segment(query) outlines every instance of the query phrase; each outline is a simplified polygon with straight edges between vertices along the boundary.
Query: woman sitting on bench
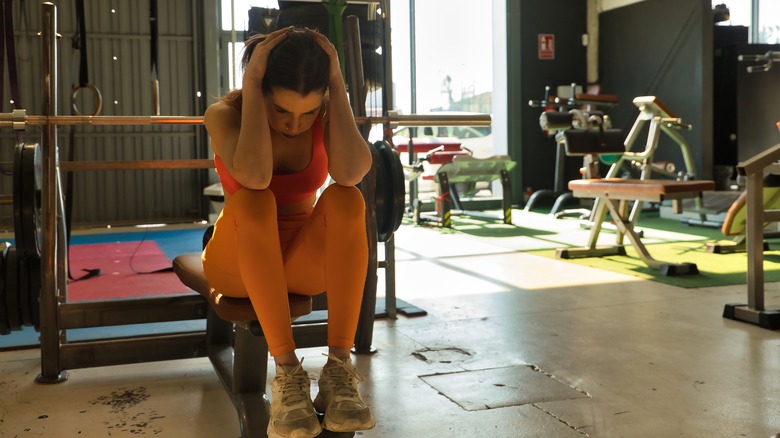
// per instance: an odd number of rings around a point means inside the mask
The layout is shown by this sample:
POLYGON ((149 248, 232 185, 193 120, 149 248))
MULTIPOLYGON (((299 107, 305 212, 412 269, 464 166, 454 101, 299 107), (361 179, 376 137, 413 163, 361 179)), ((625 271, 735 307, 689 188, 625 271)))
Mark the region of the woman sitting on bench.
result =
POLYGON ((350 360, 359 315, 368 260, 365 208, 362 193, 355 187, 369 171, 372 161, 370 150, 359 132, 350 108, 335 47, 322 35, 312 30, 287 28, 247 39, 242 64, 244 72, 242 89, 232 91, 207 109, 204 120, 215 155, 216 167, 225 192, 226 204, 216 223, 214 233, 203 253, 203 267, 210 286, 224 295, 250 299, 277 367, 272 389, 269 437, 305 437, 318 435, 322 430, 314 408, 325 413, 324 428, 346 432, 373 428, 376 422, 356 388, 361 379, 350 360), (320 375, 318 395, 312 404, 309 378, 295 352, 287 292, 312 296, 327 291, 328 311, 328 360, 320 375), (316 193, 329 175, 336 183, 326 189, 315 203, 316 193))

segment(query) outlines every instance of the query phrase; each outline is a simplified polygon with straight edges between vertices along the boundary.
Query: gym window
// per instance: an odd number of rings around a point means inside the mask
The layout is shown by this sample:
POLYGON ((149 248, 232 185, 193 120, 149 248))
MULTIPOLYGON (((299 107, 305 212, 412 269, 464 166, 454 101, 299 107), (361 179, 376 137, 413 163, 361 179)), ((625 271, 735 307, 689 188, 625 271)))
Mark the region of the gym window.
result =
POLYGON ((729 11, 729 19, 717 24, 722 25, 732 25, 747 26, 750 30, 750 43, 780 44, 780 3, 776 0, 713 0, 712 5, 713 9, 717 5, 725 4, 729 11))

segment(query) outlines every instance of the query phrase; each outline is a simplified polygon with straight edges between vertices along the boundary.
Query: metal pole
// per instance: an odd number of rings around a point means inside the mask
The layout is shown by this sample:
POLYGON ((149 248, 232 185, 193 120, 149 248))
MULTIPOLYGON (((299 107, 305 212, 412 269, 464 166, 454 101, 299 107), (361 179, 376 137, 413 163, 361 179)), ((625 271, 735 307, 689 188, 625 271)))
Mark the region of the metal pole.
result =
MULTIPOLYGON (((42 185, 43 242, 41 266, 42 270, 42 286, 40 299, 41 317, 41 373, 37 378, 38 383, 58 383, 67 379, 67 373, 60 371, 60 350, 58 320, 58 287, 56 271, 57 229, 57 126, 49 123, 42 131, 43 178, 42 185)), ((56 116, 58 109, 57 70, 57 7, 48 1, 42 4, 42 46, 44 105, 44 113, 48 116, 56 116)))
MULTIPOLYGON (((392 57, 391 30, 391 0, 384 0, 381 4, 382 10, 381 15, 382 15, 384 34, 382 47, 382 51, 384 63, 384 83, 382 88, 384 96, 383 101, 383 115, 392 108, 394 103, 393 88, 392 57)), ((390 126, 385 126, 386 130, 390 126)))
MULTIPOLYGON (((380 3, 382 8, 383 32, 384 30, 382 49, 384 65, 383 101, 383 114, 386 114, 393 106, 394 101, 393 92, 392 56, 391 31, 391 0, 384 0, 380 3)), ((393 319, 397 319, 397 314, 395 259, 395 254, 394 235, 391 235, 389 240, 384 243, 385 259, 385 306, 389 318, 393 319)), ((391 137, 392 133, 389 124, 384 124, 385 135, 391 137)))
POLYGON ((759 21, 760 18, 759 13, 759 0, 751 0, 751 22, 750 26, 751 34, 750 43, 757 44, 760 42, 759 39, 760 34, 759 21))
MULTIPOLYGON (((114 126, 127 125, 198 125, 203 124, 203 116, 100 116, 78 115, 40 115, 18 116, 19 112, 14 113, 0 113, 0 127, 12 127, 17 130, 20 125, 24 130, 24 125, 38 126, 57 125, 110 125, 114 126)), ((387 124, 392 128, 403 126, 415 127, 422 126, 462 126, 489 127, 491 123, 491 116, 487 114, 477 114, 465 116, 446 114, 441 115, 433 114, 412 114, 404 115, 391 113, 387 116, 377 117, 355 116, 356 124, 387 124)))
POLYGON ((416 34, 415 0, 410 0, 409 7, 410 37, 410 78, 411 100, 411 113, 416 113, 416 34))
POLYGON ((748 266, 746 280, 748 288, 748 309, 760 312, 765 310, 764 303, 763 236, 764 209, 763 202, 763 170, 747 174, 746 198, 746 250, 748 266))
MULTIPOLYGON (((410 84, 411 104, 410 113, 416 113, 417 108, 416 97, 416 23, 415 0, 409 0, 409 23, 410 28, 409 32, 410 44, 410 84)), ((418 182, 416 178, 409 181, 409 194, 410 208, 412 212, 416 211, 419 203, 418 196, 418 182)), ((415 127, 410 127, 409 131, 408 152, 408 163, 410 166, 415 164, 416 156, 414 149, 413 138, 416 137, 417 131, 415 127)))

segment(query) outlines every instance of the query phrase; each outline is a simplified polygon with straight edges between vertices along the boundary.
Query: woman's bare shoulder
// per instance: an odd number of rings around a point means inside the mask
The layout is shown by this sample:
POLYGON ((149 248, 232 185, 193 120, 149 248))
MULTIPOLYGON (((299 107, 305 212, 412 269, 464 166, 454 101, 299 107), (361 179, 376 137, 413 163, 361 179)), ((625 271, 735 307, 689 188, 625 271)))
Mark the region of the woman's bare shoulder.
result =
POLYGON ((204 122, 207 126, 211 123, 215 122, 221 124, 230 123, 231 121, 240 120, 240 111, 233 106, 221 100, 208 106, 204 114, 204 122))
POLYGON ((223 101, 219 101, 210 105, 206 110, 204 114, 204 124, 210 138, 213 151, 219 155, 231 155, 237 141, 241 125, 241 116, 240 111, 233 106, 223 101))

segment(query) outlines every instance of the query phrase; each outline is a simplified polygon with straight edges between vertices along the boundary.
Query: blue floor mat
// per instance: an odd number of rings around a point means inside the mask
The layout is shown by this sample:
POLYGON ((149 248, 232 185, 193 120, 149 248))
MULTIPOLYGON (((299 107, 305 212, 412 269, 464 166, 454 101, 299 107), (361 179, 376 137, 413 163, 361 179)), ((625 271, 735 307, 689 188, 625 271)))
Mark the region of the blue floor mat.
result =
POLYGON ((172 260, 178 255, 186 253, 201 252, 202 248, 202 239, 205 229, 196 228, 196 229, 141 231, 76 235, 71 235, 71 245, 119 242, 125 242, 149 240, 155 241, 168 258, 172 260))

